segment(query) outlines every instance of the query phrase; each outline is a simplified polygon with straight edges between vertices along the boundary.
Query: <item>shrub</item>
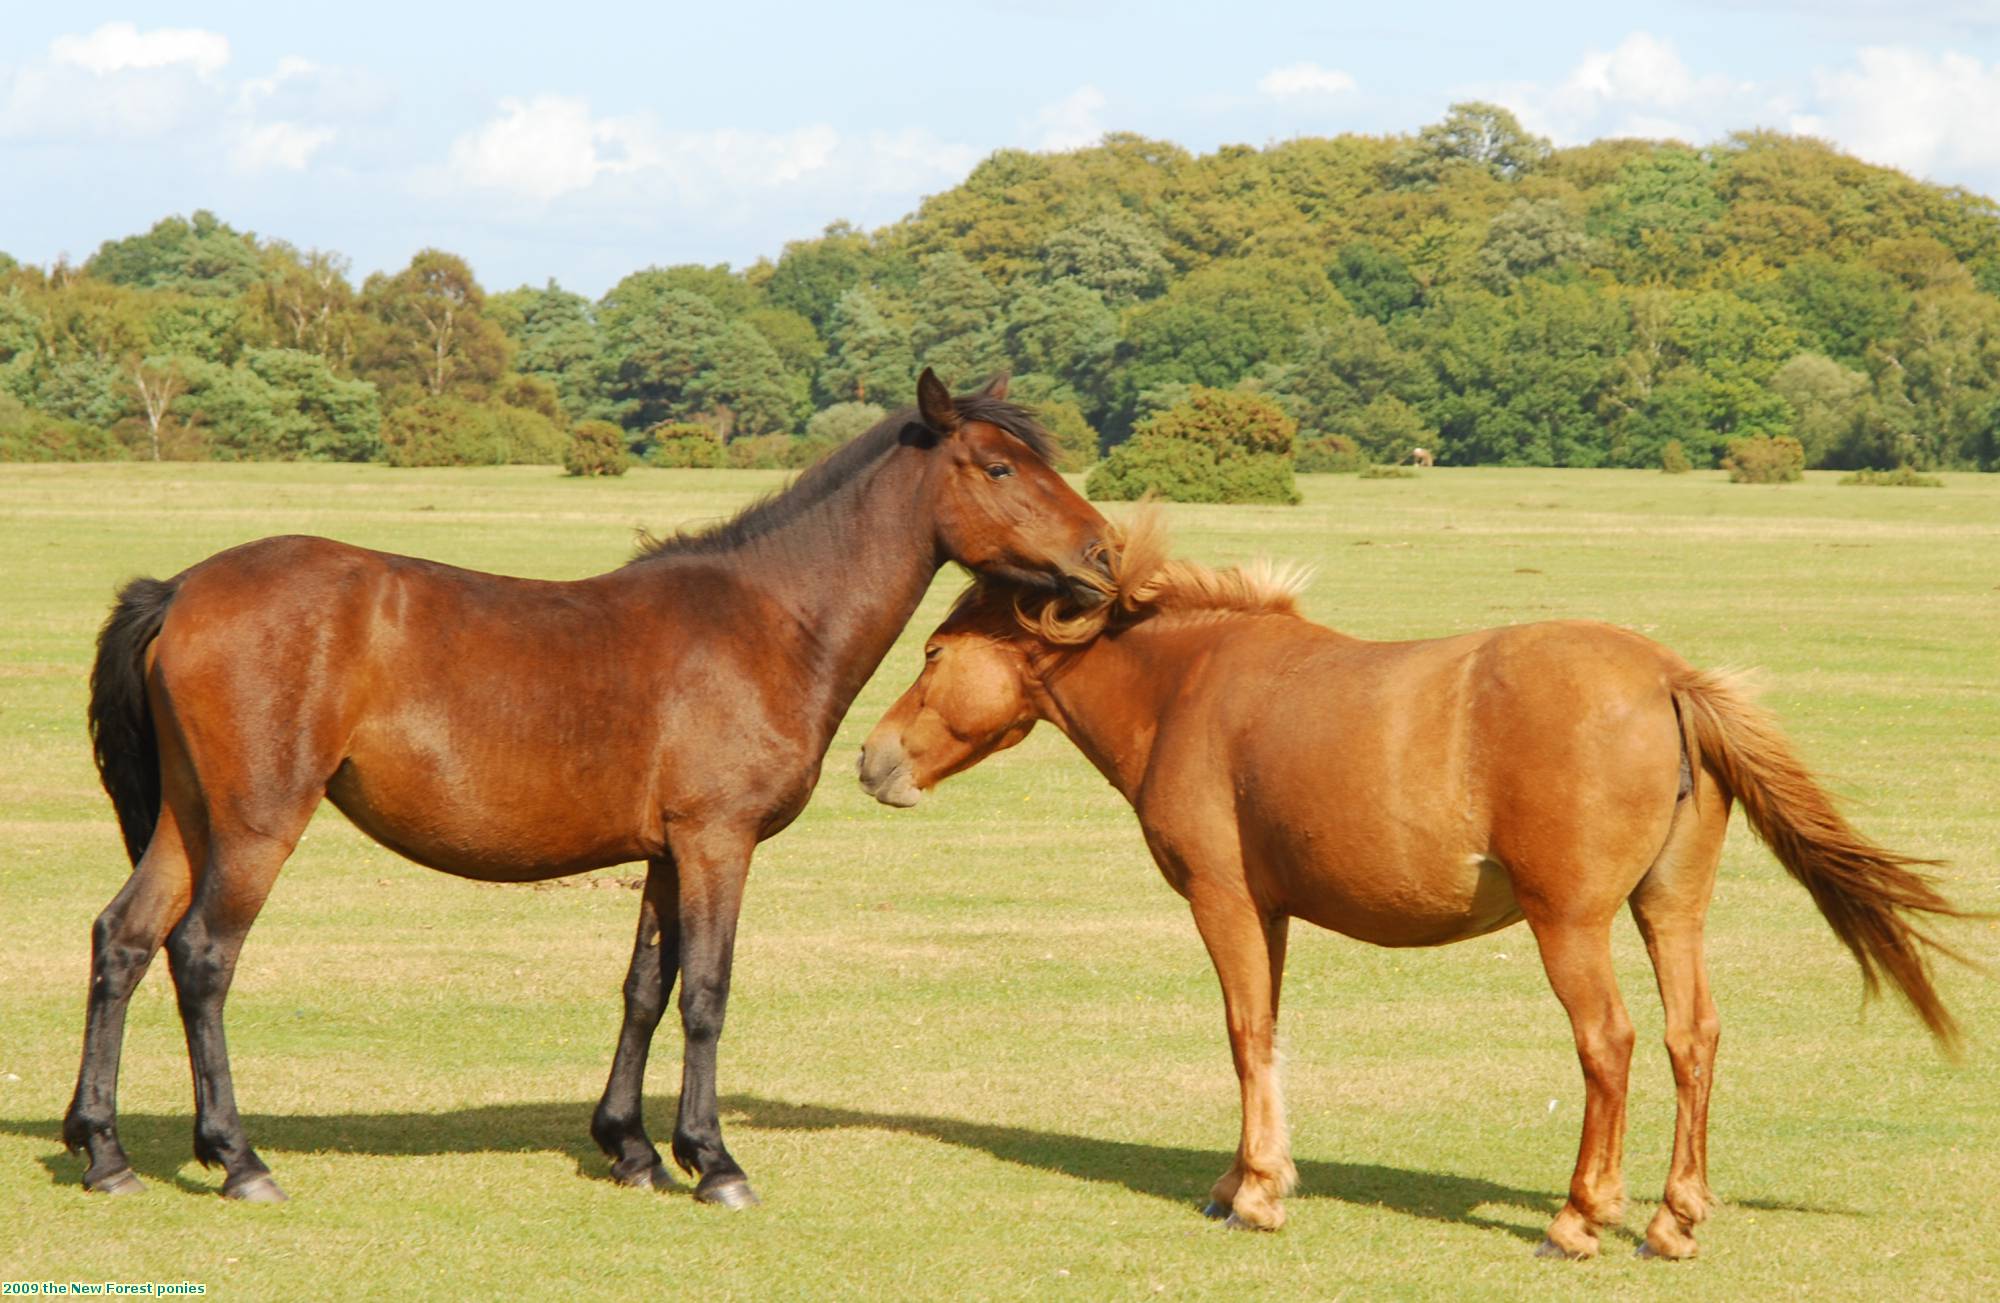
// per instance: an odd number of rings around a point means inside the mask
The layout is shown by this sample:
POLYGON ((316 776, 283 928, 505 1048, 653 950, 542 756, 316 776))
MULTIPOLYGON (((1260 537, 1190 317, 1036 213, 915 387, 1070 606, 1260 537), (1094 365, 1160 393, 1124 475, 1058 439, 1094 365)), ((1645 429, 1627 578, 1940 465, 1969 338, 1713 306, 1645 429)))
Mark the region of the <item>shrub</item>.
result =
POLYGON ((624 475, 631 464, 623 430, 609 421, 587 420, 576 425, 571 433, 569 445, 563 464, 569 476, 624 475))
POLYGON ((1193 502, 1266 502, 1292 504, 1300 500, 1292 477, 1296 424, 1276 403, 1254 394, 1192 386, 1185 400, 1151 417, 1091 472, 1085 487, 1091 497, 1132 500, 1150 492, 1170 500, 1193 502))
POLYGON ((128 455, 126 448, 112 433, 94 425, 52 416, 26 407, 7 393, 0 391, 0 462, 96 461, 122 459, 128 455))
POLYGON ((1906 464, 1891 470, 1861 469, 1842 476, 1837 484, 1844 486, 1924 487, 1943 487, 1943 481, 1938 477, 1920 473, 1906 464))
POLYGON ((887 415, 885 409, 875 403, 851 401, 836 403, 814 414, 807 422, 805 428, 805 437, 831 445, 844 443, 874 427, 887 415))
POLYGON ((1788 436, 1755 436, 1730 441, 1723 465, 1733 483, 1779 483, 1800 480, 1804 464, 1804 453, 1800 442, 1788 436))
POLYGON ((798 465, 799 450, 794 446, 804 441, 783 434, 767 434, 731 440, 726 447, 727 465, 733 469, 790 469, 798 465))
POLYGON ((1301 441, 1294 459, 1295 469, 1302 473, 1354 473, 1365 469, 1370 464, 1354 439, 1342 434, 1331 434, 1301 441))
POLYGON ((1661 457, 1661 470, 1668 474, 1684 474, 1692 471, 1692 465, 1680 440, 1670 439, 1662 446, 1661 457))
POLYGON ((1413 468, 1397 465, 1373 464, 1368 466, 1359 473, 1359 478, 1368 480, 1381 479, 1417 479, 1417 472, 1413 468))
POLYGON ((724 445, 709 426, 693 423, 663 422, 652 427, 645 433, 643 459, 648 465, 665 468, 720 468, 724 463, 724 445))
POLYGON ((524 464, 554 464, 564 459, 566 442, 562 429, 542 412, 498 403, 481 404, 443 395, 426 395, 394 405, 383 420, 381 434, 382 458, 390 465, 400 467, 524 464))

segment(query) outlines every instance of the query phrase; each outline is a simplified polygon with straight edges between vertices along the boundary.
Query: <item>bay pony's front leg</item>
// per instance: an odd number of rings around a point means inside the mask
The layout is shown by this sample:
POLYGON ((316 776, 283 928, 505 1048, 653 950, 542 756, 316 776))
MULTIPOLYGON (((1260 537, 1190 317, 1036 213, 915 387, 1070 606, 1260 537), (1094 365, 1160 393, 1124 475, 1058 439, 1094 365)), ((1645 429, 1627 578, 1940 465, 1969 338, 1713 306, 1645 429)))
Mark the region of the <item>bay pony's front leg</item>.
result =
POLYGON ((643 1083, 651 1042, 679 968, 679 901, 677 868, 670 854, 649 861, 633 953, 624 986, 624 1012, 610 1076, 591 1123, 592 1137, 613 1161, 612 1175, 620 1183, 644 1189, 666 1189, 672 1186, 658 1152, 645 1131, 642 1113, 643 1083))
POLYGON ((679 1005, 685 1035, 682 1086, 671 1151, 678 1166, 698 1176, 696 1199, 737 1209, 759 1202, 742 1170, 723 1144, 717 1109, 716 1064, 729 991, 735 933, 752 851, 757 839, 754 830, 724 826, 690 826, 668 832, 671 853, 679 868, 678 899, 681 990, 679 1005))

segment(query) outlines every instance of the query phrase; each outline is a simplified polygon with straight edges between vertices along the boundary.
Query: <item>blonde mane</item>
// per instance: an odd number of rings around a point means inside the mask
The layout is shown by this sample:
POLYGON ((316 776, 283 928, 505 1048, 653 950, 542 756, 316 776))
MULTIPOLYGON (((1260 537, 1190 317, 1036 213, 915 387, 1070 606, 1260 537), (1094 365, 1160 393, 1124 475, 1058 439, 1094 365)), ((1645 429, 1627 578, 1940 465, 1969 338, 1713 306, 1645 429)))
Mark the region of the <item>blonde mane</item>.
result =
POLYGON ((1271 613, 1298 616, 1297 600, 1310 578, 1310 567, 1294 563, 1275 564, 1262 557, 1243 567, 1216 569, 1172 556, 1164 515, 1154 504, 1142 504, 1125 524, 1113 524, 1108 534, 1114 595, 1110 603, 1084 610, 1061 597, 1025 592, 1015 595, 1015 614, 1023 628, 1046 641, 1067 646, 1089 642, 1114 623, 1161 616, 1271 613))

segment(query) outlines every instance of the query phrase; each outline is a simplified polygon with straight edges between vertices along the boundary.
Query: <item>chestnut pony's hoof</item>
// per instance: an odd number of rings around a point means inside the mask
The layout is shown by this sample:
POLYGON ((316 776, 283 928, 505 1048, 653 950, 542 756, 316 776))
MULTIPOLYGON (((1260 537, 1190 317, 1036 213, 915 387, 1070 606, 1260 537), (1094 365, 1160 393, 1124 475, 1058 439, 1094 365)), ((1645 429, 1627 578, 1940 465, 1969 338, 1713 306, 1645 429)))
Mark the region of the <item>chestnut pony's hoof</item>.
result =
POLYGON ((1552 1239, 1546 1238, 1535 1248, 1535 1255, 1539 1258, 1550 1258, 1574 1261, 1581 1261, 1594 1256, 1594 1251, 1584 1252, 1566 1249, 1556 1243, 1552 1239))
POLYGON ((105 1176, 93 1179, 87 1177, 83 1185, 88 1192, 115 1196, 142 1193, 146 1187, 128 1166, 105 1176))
POLYGON ((271 1204, 286 1202, 287 1197, 269 1173, 256 1173, 225 1185, 221 1193, 225 1198, 248 1203, 271 1204))
POLYGON ((732 1210, 741 1210, 756 1206, 761 1202, 745 1178, 738 1176, 730 1176, 711 1184, 705 1180, 696 1188, 695 1197, 697 1201, 716 1205, 732 1210))
POLYGON ((1243 1219, 1232 1211, 1227 1216, 1222 1223, 1225 1229, 1233 1231, 1260 1232, 1269 1233, 1274 1232, 1279 1228, 1274 1225, 1257 1225, 1243 1219))
POLYGON ((1210 1220, 1219 1221, 1227 1220, 1232 1214, 1232 1210, 1227 1206, 1210 1200, 1202 1210, 1202 1215, 1210 1220))

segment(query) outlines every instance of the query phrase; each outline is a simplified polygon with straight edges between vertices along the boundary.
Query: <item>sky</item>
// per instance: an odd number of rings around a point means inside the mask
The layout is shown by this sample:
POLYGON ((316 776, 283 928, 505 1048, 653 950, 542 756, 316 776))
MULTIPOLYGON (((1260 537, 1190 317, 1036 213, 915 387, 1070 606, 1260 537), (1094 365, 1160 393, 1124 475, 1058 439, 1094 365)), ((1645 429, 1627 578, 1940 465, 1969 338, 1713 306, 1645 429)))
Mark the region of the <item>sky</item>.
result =
POLYGON ((485 3, 470 17, 465 7, 349 0, 337 5, 74 3, 10 11, 0 32, 0 250, 28 263, 86 259, 102 241, 142 231, 164 215, 208 208, 239 229, 349 256, 356 279, 435 246, 464 255, 489 290, 552 280, 593 296, 646 265, 752 263, 841 219, 872 228, 902 217, 997 149, 1065 150, 1128 130, 1200 151, 1314 135, 1413 132, 1465 98, 1498 101, 1559 146, 1626 134, 1707 143, 1751 126, 1805 133, 1922 178, 2000 196, 2000 0, 1677 0, 1673 3, 1265 3, 1258 0, 915 3, 485 3))

